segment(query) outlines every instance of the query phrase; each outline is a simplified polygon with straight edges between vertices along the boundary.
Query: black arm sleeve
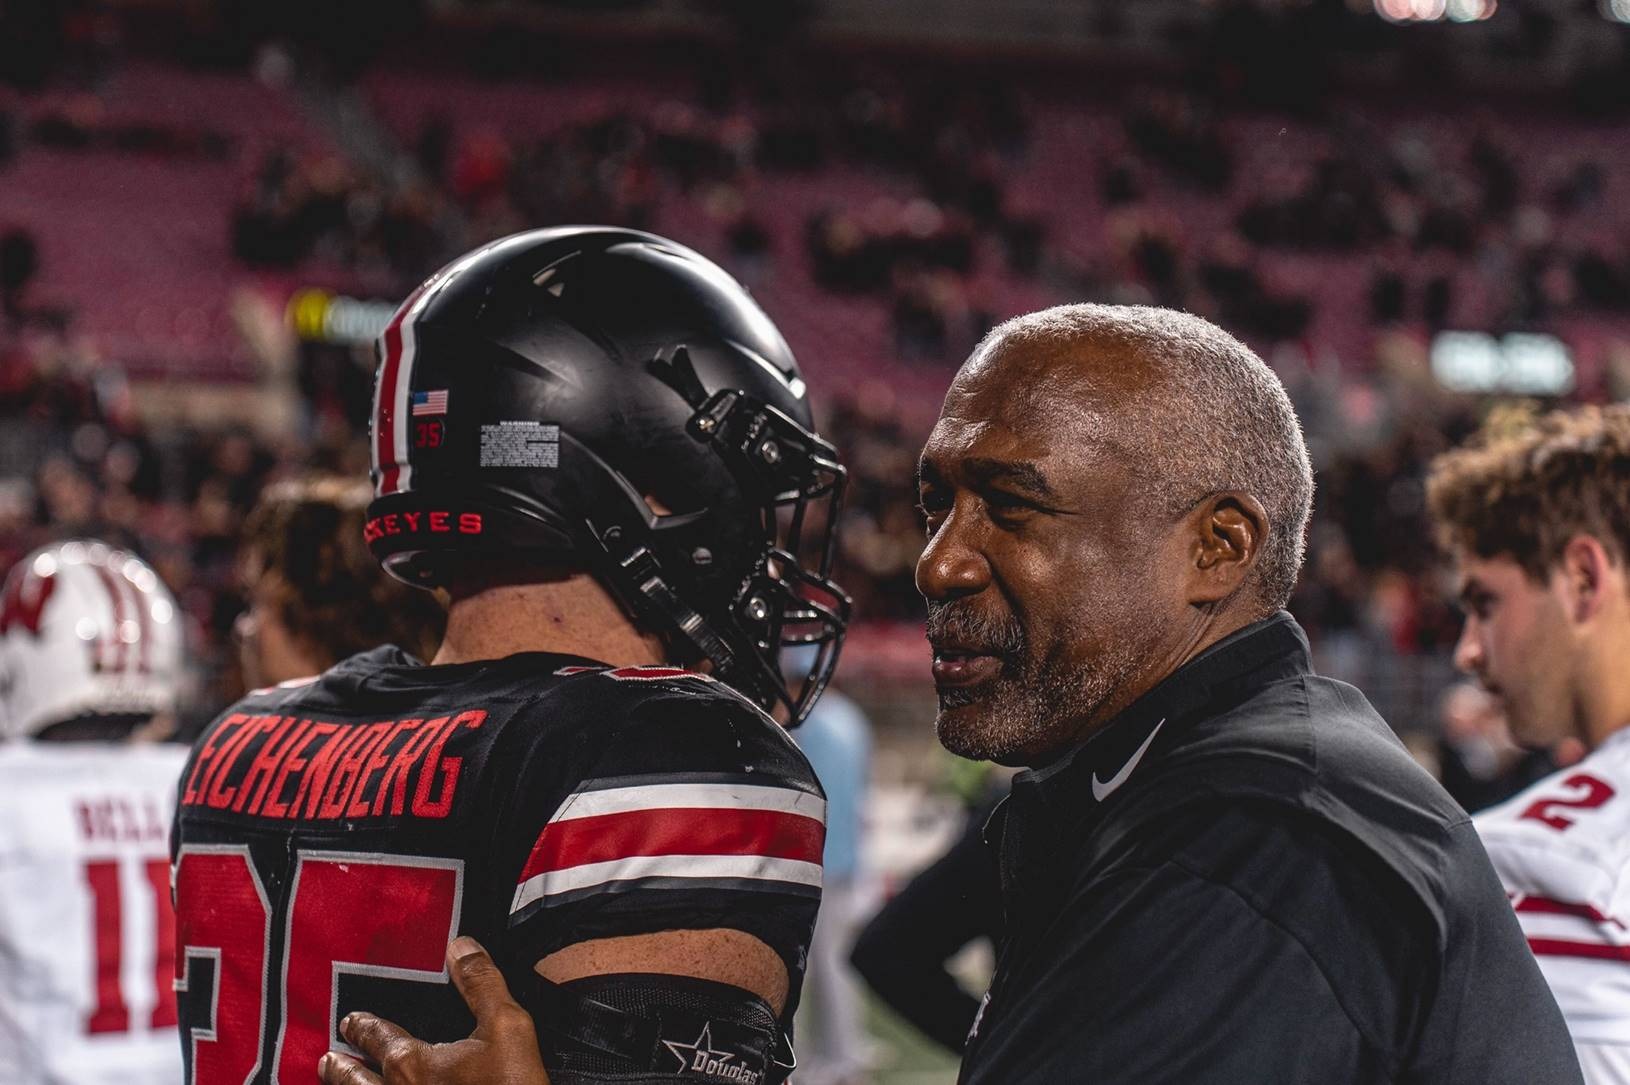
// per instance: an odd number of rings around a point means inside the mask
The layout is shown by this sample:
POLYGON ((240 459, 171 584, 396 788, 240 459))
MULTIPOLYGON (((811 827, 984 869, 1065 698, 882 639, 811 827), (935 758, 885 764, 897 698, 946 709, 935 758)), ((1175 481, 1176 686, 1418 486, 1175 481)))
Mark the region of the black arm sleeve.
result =
POLYGON ((932 1040, 954 1052, 961 1052, 979 1004, 945 968, 945 961, 979 936, 999 941, 1001 910, 997 868, 981 834, 989 806, 973 813, 967 830, 946 853, 906 884, 862 930, 850 958, 856 969, 883 1001, 932 1040))
POLYGON ((792 1067, 791 1049, 770 1006, 759 997, 727 984, 662 974, 621 974, 590 977, 560 986, 536 979, 530 1000, 542 1052, 552 1080, 560 1085, 672 1083, 676 1078, 703 1083, 779 1085, 792 1067))

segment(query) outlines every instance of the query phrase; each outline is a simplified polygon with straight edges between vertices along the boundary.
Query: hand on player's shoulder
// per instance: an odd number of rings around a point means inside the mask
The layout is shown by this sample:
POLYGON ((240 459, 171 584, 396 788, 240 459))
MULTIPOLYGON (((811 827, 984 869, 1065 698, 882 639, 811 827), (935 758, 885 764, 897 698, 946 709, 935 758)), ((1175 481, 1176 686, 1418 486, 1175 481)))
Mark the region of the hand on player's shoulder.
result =
POLYGON ((548 1085, 549 1079, 541 1058, 531 1017, 511 996, 504 978, 490 956, 471 938, 456 938, 447 950, 447 966, 454 983, 476 1017, 476 1028, 468 1038, 453 1043, 427 1044, 391 1022, 368 1013, 354 1013, 345 1017, 340 1029, 347 1042, 365 1057, 366 1062, 341 1052, 328 1052, 318 1064, 319 1079, 325 1085, 548 1085))

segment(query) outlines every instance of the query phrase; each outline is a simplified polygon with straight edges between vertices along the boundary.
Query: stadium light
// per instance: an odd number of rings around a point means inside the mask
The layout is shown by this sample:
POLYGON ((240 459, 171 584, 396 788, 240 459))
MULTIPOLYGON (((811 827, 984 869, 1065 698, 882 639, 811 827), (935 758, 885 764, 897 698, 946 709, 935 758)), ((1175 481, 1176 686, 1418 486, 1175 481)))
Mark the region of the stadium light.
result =
POLYGON ((1560 339, 1547 334, 1513 333, 1499 337, 1479 332, 1447 331, 1439 334, 1430 345, 1430 368, 1441 385, 1453 391, 1488 394, 1497 393, 1555 396, 1567 394, 1575 385, 1575 368, 1570 351, 1560 339))
POLYGON ((1495 7, 1493 0, 1448 0, 1446 11, 1449 20, 1457 22, 1471 22, 1485 20, 1493 14, 1495 7))
POLYGON ((341 343, 370 343, 382 333, 394 313, 396 305, 385 301, 363 301, 342 295, 334 295, 323 289, 310 288, 296 291, 286 306, 286 317, 289 324, 301 339, 341 343))
MULTIPOLYGON (((1382 19, 1395 23, 1441 22, 1445 20, 1462 23, 1482 21, 1492 17, 1497 9, 1497 0, 1374 0, 1375 11, 1382 19)), ((1630 0, 1603 0, 1603 4, 1614 4, 1630 9, 1630 0)))

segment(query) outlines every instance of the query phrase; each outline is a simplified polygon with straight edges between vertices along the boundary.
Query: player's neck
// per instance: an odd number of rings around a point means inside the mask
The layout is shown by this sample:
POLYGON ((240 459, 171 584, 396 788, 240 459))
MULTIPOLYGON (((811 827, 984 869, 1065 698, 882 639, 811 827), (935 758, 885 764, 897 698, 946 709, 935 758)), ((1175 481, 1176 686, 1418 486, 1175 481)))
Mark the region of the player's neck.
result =
POLYGON ((1611 674, 1602 674, 1602 678, 1580 707, 1584 725, 1582 738, 1589 748, 1595 749, 1611 737, 1630 726, 1630 676, 1621 670, 1611 674))
POLYGON ((1579 710, 1583 733, 1581 737, 1591 749, 1598 747, 1611 736, 1630 727, 1630 666, 1625 665, 1630 656, 1630 637, 1614 638, 1622 642, 1604 651, 1592 653, 1590 664, 1595 675, 1585 682, 1579 710))
POLYGON ((521 652, 546 652, 575 655, 620 667, 664 661, 666 655, 660 638, 640 631, 602 585, 585 573, 543 583, 496 584, 456 596, 449 609, 446 632, 433 664, 449 664, 501 658, 521 652))

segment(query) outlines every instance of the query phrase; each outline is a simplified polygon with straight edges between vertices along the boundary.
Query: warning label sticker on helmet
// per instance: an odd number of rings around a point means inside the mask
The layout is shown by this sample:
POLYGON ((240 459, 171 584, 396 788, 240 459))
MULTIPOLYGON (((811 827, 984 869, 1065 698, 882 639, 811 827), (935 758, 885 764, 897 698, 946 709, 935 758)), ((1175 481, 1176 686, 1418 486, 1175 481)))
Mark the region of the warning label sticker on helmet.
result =
POLYGON ((480 467, 519 467, 554 468, 559 465, 559 425, 531 421, 506 421, 481 426, 480 467))

